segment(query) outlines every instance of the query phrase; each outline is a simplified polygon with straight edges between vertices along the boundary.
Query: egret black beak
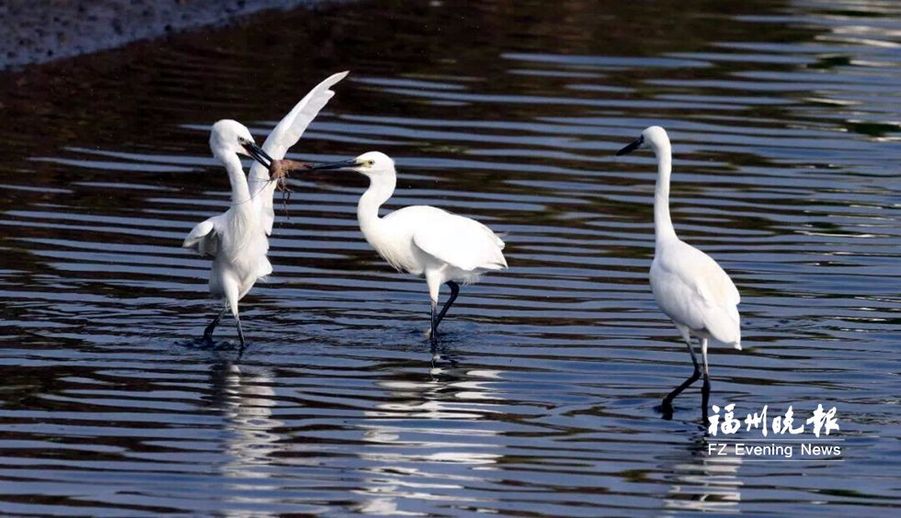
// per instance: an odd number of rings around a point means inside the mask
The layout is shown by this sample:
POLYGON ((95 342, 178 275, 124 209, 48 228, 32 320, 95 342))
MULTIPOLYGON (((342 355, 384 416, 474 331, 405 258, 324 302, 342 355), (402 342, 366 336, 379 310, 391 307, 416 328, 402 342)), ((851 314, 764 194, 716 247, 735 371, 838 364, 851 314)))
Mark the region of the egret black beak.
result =
POLYGON ((245 149, 252 158, 259 163, 268 169, 272 165, 273 159, 261 148, 253 143, 245 143, 245 149))
POLYGON ((637 149, 642 145, 644 141, 644 137, 640 135, 640 137, 623 148, 616 152, 616 156, 621 156, 630 153, 636 149, 637 149))
POLYGON ((341 161, 314 165, 309 169, 314 170, 329 170, 351 168, 357 167, 359 165, 355 159, 341 161))

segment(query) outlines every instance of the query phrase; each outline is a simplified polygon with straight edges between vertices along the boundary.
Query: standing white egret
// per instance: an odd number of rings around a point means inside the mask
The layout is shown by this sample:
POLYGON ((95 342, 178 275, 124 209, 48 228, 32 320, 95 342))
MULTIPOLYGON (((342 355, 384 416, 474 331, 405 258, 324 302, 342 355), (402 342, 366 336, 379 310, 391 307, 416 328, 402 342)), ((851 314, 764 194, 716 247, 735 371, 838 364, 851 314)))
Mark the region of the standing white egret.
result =
POLYGON ((657 125, 644 130, 639 138, 616 153, 619 157, 641 147, 650 147, 655 153, 658 164, 658 175, 655 192, 654 214, 655 234, 655 254, 650 271, 650 284, 658 305, 672 320, 687 345, 694 367, 693 374, 664 398, 662 406, 665 416, 671 417, 673 399, 702 375, 691 344, 692 334, 700 340, 703 365, 702 411, 706 419, 710 388, 707 350, 709 341, 741 350, 740 317, 736 306, 740 303, 740 295, 731 279, 710 256, 677 238, 670 218, 669 203, 671 164, 671 146, 666 131, 657 125))
POLYGON ((214 297, 224 299, 225 305, 204 331, 204 339, 211 343, 213 331, 226 310, 230 309, 235 319, 242 350, 245 344, 238 311, 238 303, 258 279, 272 273, 272 267, 266 256, 268 249, 268 240, 259 209, 254 205, 239 155, 251 156, 259 163, 271 162, 271 158, 253 142, 253 138, 246 127, 234 120, 220 120, 212 126, 210 145, 213 154, 225 167, 231 183, 231 205, 226 212, 208 219, 195 226, 181 246, 194 249, 203 256, 213 257, 209 283, 210 292, 214 297))
POLYGON ((224 164, 228 172, 232 188, 232 206, 224 213, 196 225, 182 245, 214 259, 210 279, 210 292, 215 297, 225 299, 225 306, 205 329, 204 340, 212 343, 212 333, 226 310, 230 308, 235 319, 242 350, 245 342, 238 314, 238 303, 258 279, 272 272, 272 268, 266 256, 268 249, 268 236, 272 230, 274 220, 273 199, 276 183, 270 180, 269 168, 273 161, 282 159, 289 148, 298 141, 307 127, 334 95, 330 88, 349 74, 345 71, 328 77, 315 87, 277 124, 264 143, 262 149, 256 146, 247 128, 237 122, 228 120, 219 121, 213 126, 210 143, 214 156, 224 164), (255 161, 246 179, 238 154, 253 156, 255 161))
POLYGON ((431 319, 430 338, 433 345, 437 343, 437 328, 458 295, 460 282, 465 284, 477 282, 481 274, 493 270, 502 270, 508 266, 503 255, 504 242, 486 226, 472 219, 450 213, 444 210, 429 206, 408 206, 380 217, 379 208, 393 195, 396 185, 395 161, 381 152, 367 152, 354 159, 315 166, 312 170, 337 169, 350 169, 369 177, 370 187, 360 198, 357 209, 359 225, 368 243, 395 269, 426 278, 431 302, 431 319), (441 284, 447 284, 451 292, 441 311, 436 311, 441 284))

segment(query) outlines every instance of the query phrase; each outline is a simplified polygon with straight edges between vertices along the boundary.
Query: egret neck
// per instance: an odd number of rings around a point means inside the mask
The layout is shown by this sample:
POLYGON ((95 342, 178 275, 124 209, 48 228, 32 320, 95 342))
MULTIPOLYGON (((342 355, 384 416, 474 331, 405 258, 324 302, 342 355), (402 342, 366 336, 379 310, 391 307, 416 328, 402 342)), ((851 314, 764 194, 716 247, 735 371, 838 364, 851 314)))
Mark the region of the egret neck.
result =
POLYGON ((229 176, 231 186, 232 202, 234 206, 238 207, 242 205, 247 205, 248 210, 250 207, 251 195, 249 191, 248 183, 239 157, 233 153, 223 152, 225 153, 217 153, 218 158, 221 160, 229 176))
POLYGON ((370 185, 366 192, 362 195, 358 203, 357 212, 358 221, 362 232, 371 243, 371 237, 378 231, 378 227, 381 222, 379 215, 379 208, 393 195, 396 185, 396 172, 392 171, 380 174, 367 174, 370 180, 370 185))
POLYGON ((671 164, 672 160, 670 143, 666 140, 661 142, 652 139, 651 145, 656 156, 658 164, 658 176, 655 189, 654 215, 655 229, 655 240, 658 246, 662 242, 677 238, 670 216, 669 203, 671 164))

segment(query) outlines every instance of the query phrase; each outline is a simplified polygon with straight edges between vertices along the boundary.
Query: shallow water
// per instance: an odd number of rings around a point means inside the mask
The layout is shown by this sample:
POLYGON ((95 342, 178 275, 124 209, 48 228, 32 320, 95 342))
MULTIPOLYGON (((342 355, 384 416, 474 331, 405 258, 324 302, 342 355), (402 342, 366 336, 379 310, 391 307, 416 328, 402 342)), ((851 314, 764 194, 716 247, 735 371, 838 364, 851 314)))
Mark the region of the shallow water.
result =
POLYGON ((899 499, 899 287, 901 112, 901 8, 891 0, 838 2, 659 2, 651 17, 644 2, 616 8, 579 1, 558 3, 552 20, 541 3, 367 3, 256 16, 228 29, 196 33, 2 76, 0 261, 0 373, 0 510, 15 514, 146 515, 171 512, 247 516, 292 513, 593 515, 680 515, 700 511, 786 515, 898 514, 899 499), (215 307, 206 297, 207 262, 179 248, 191 225, 225 208, 228 179, 208 153, 207 127, 228 116, 246 122, 260 138, 314 83, 341 68, 353 71, 290 157, 329 161, 376 148, 397 158, 400 177, 390 208, 424 202, 473 216, 506 235, 509 270, 466 288, 443 326, 442 361, 432 370, 426 338, 428 306, 424 283, 391 271, 361 239, 353 211, 366 182, 348 172, 293 178, 294 195, 278 215, 271 253, 276 274, 241 303, 250 348, 237 362, 233 328, 219 328, 219 351, 193 344, 215 307), (731 274, 742 294, 743 351, 712 349, 713 404, 735 403, 740 417, 768 405, 772 415, 793 404, 798 417, 821 405, 838 408, 840 456, 813 460, 708 456, 696 386, 677 399, 674 420, 663 420, 655 406, 691 369, 675 329, 655 307, 646 279, 652 255, 653 158, 645 151, 619 160, 612 154, 651 123, 666 126, 674 143, 673 216, 681 237, 707 251, 731 274))

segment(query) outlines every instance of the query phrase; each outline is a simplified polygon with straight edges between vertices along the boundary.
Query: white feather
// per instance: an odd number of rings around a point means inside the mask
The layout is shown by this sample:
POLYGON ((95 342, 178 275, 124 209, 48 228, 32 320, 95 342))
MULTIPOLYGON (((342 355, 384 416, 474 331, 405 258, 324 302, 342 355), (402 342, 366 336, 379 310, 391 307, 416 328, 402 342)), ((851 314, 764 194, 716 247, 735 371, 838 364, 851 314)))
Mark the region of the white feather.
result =
POLYGON ((739 317, 737 309, 740 299, 738 291, 729 277, 715 261, 703 252, 679 240, 659 246, 652 265, 650 278, 652 290, 659 307, 675 322, 688 327, 694 335, 706 335, 723 345, 731 345, 739 349, 741 337, 739 317))
POLYGON ((489 228, 475 220, 450 213, 441 209, 425 206, 414 206, 402 209, 391 214, 391 219, 403 217, 416 219, 419 224, 412 237, 414 245, 438 260, 465 271, 486 270, 495 270, 506 268, 507 264, 502 252, 505 245, 489 228))
MULTIPOLYGON (((296 144, 312 121, 335 94, 330 88, 348 75, 346 71, 328 77, 311 90, 276 126, 262 145, 262 149, 274 159, 283 159, 289 148, 296 144)), ((273 196, 276 184, 270 180, 268 169, 259 163, 253 162, 248 179, 250 193, 261 216, 267 235, 271 235, 274 221, 273 196)))
POLYGON ((196 225, 185 239, 182 245, 185 248, 190 248, 196 251, 201 257, 214 257, 218 254, 219 248, 219 233, 216 229, 217 223, 221 226, 222 215, 218 215, 210 218, 196 225))

